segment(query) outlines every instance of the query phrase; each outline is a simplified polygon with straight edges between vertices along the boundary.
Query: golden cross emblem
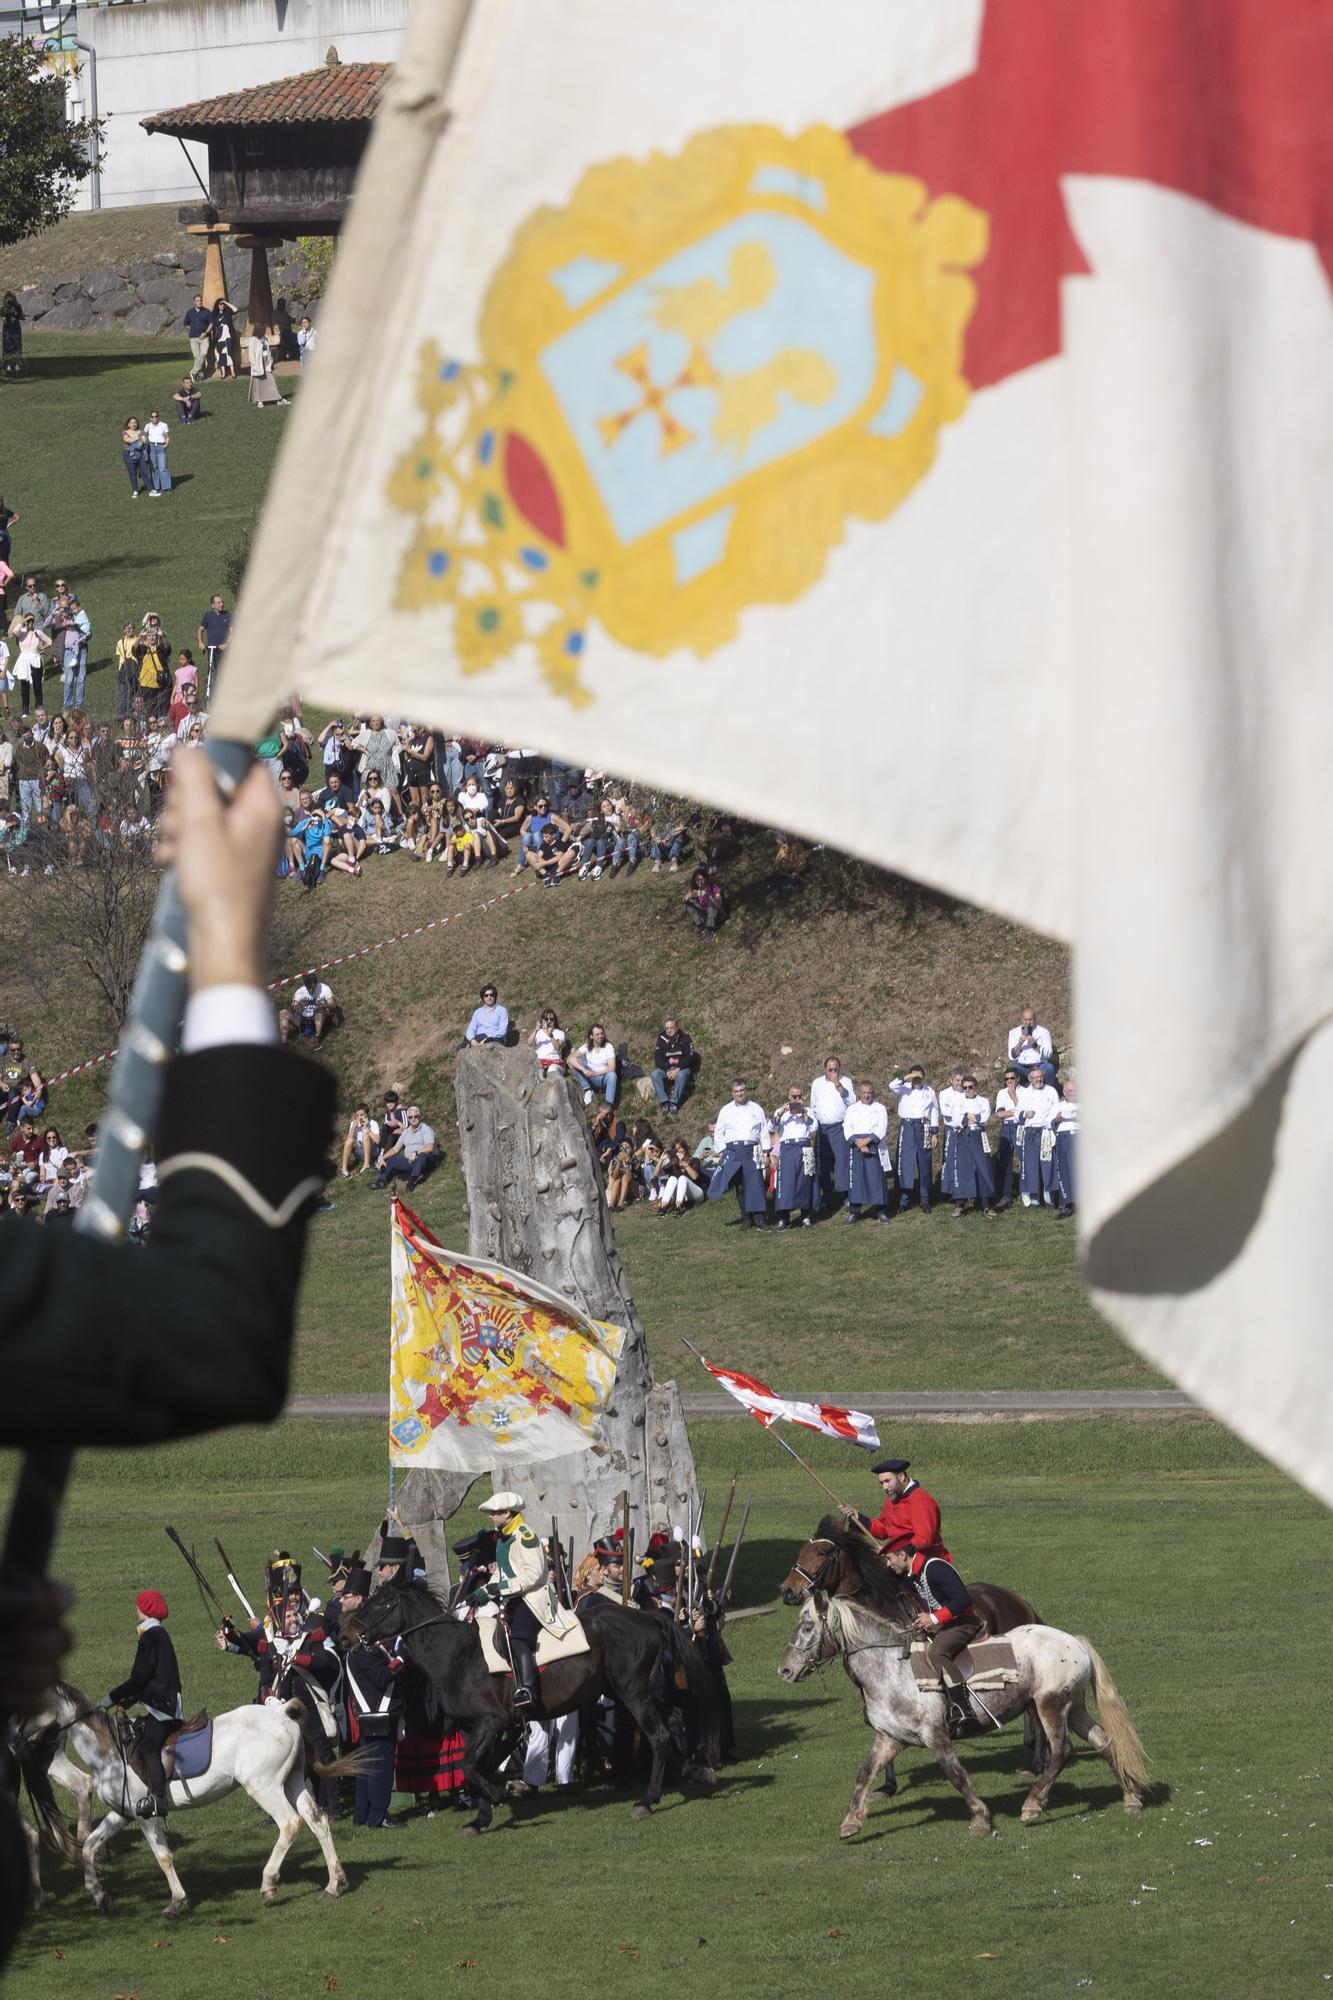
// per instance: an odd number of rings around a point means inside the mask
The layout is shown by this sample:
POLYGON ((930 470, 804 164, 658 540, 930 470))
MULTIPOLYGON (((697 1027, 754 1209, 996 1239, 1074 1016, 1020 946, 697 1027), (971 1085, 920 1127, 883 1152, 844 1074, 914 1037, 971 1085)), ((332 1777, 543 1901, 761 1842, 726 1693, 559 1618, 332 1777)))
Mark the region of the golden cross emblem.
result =
POLYGON ((675 380, 659 385, 652 380, 647 343, 642 343, 620 357, 614 366, 633 382, 640 391, 640 399, 627 410, 598 418, 598 425, 604 442, 610 449, 631 425, 644 415, 656 418, 659 426, 659 456, 665 458, 693 441, 696 434, 673 414, 667 400, 680 389, 692 387, 711 387, 717 384, 717 374, 703 349, 695 346, 675 380))

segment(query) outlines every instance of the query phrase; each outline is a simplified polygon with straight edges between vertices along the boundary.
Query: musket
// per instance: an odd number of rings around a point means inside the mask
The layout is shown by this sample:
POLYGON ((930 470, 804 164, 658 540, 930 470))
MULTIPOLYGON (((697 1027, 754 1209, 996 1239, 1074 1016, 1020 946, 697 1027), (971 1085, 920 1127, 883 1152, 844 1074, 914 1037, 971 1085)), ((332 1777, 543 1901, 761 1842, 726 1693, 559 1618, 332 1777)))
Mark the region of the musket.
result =
POLYGON ((753 1500, 752 1491, 747 1497, 731 1554, 719 1601, 719 1611, 724 1613, 729 1601, 738 1555, 742 1544, 753 1500))
POLYGON ((630 1524, 630 1514, 628 1489, 623 1489, 621 1499, 622 1523, 622 1604, 628 1605, 630 1601, 630 1589, 632 1570, 632 1532, 630 1524))
POLYGON ((227 1617, 225 1609, 202 1570, 192 1552, 188 1550, 174 1527, 167 1525, 164 1530, 170 1540, 177 1546, 189 1566, 201 1588, 225 1622, 227 1617))
POLYGON ((719 1553, 727 1528, 734 1501, 738 1480, 738 1474, 732 1477, 725 1507, 705 1577, 705 1595, 711 1595, 713 1580, 719 1553))
POLYGON ((218 1538, 214 1537, 214 1545, 223 1564, 227 1579, 240 1603, 253 1624, 259 1622, 252 1606, 242 1590, 230 1561, 218 1538))
POLYGON ((332 1559, 326 1555, 316 1546, 312 1545, 313 1552, 326 1566, 331 1572, 333 1567, 332 1559))
POLYGON ((551 1520, 552 1577, 558 1601, 567 1608, 572 1608, 572 1599, 564 1569, 564 1553, 558 1527, 557 1517, 553 1513, 551 1520))

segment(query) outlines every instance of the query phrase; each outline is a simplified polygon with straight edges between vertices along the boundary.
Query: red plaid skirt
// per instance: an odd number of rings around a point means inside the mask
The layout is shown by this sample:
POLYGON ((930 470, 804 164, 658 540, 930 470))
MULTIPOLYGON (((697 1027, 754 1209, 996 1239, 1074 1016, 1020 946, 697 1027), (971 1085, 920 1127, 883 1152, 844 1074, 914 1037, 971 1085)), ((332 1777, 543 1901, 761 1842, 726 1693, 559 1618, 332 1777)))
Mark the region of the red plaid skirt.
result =
POLYGON ((405 1733, 397 1745, 394 1790, 419 1795, 430 1793, 443 1794, 462 1788, 464 1737, 455 1731, 443 1736, 433 1733, 405 1733))

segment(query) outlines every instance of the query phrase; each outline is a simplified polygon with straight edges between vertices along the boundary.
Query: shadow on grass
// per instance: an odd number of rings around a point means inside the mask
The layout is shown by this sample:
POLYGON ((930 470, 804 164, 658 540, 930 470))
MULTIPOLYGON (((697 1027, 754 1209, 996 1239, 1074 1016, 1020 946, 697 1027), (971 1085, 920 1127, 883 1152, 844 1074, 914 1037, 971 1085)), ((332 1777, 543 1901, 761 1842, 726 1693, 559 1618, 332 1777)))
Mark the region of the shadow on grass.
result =
POLYGON ((30 351, 26 357, 25 378, 34 381, 81 380, 105 373, 120 372, 133 368, 159 369, 172 363, 170 354, 143 353, 128 349, 119 352, 111 347, 99 347, 84 353, 45 354, 30 351))

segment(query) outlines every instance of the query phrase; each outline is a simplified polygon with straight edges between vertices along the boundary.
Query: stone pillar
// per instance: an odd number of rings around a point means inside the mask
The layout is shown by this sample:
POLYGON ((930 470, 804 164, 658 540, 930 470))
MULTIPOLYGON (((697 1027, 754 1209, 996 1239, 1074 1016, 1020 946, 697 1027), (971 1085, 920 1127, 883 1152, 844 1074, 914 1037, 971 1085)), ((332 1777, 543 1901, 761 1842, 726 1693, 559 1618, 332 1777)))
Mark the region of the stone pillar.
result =
POLYGON ((227 282, 223 254, 223 231, 208 230, 205 240, 205 262, 201 288, 205 308, 211 311, 218 299, 227 296, 227 282))
POLYGON ((589 1315, 625 1328, 626 1338, 603 1428, 609 1448, 604 1456, 582 1451, 496 1476, 524 1494, 529 1519, 544 1532, 554 1513, 566 1539, 573 1530, 577 1555, 586 1552, 595 1536, 619 1522, 618 1495, 627 1489, 637 1548, 643 1550, 650 1529, 692 1519, 697 1506, 695 1469, 676 1384, 654 1384, 643 1331, 620 1263, 586 1115, 568 1076, 543 1076, 531 1050, 485 1045, 459 1053, 455 1077, 463 1163, 469 1193, 469 1254, 522 1271, 578 1303, 589 1315))
POLYGON ((266 334, 275 321, 268 258, 269 249, 278 248, 283 238, 247 237, 237 238, 238 247, 251 252, 250 286, 245 330, 247 337, 257 329, 266 334))

